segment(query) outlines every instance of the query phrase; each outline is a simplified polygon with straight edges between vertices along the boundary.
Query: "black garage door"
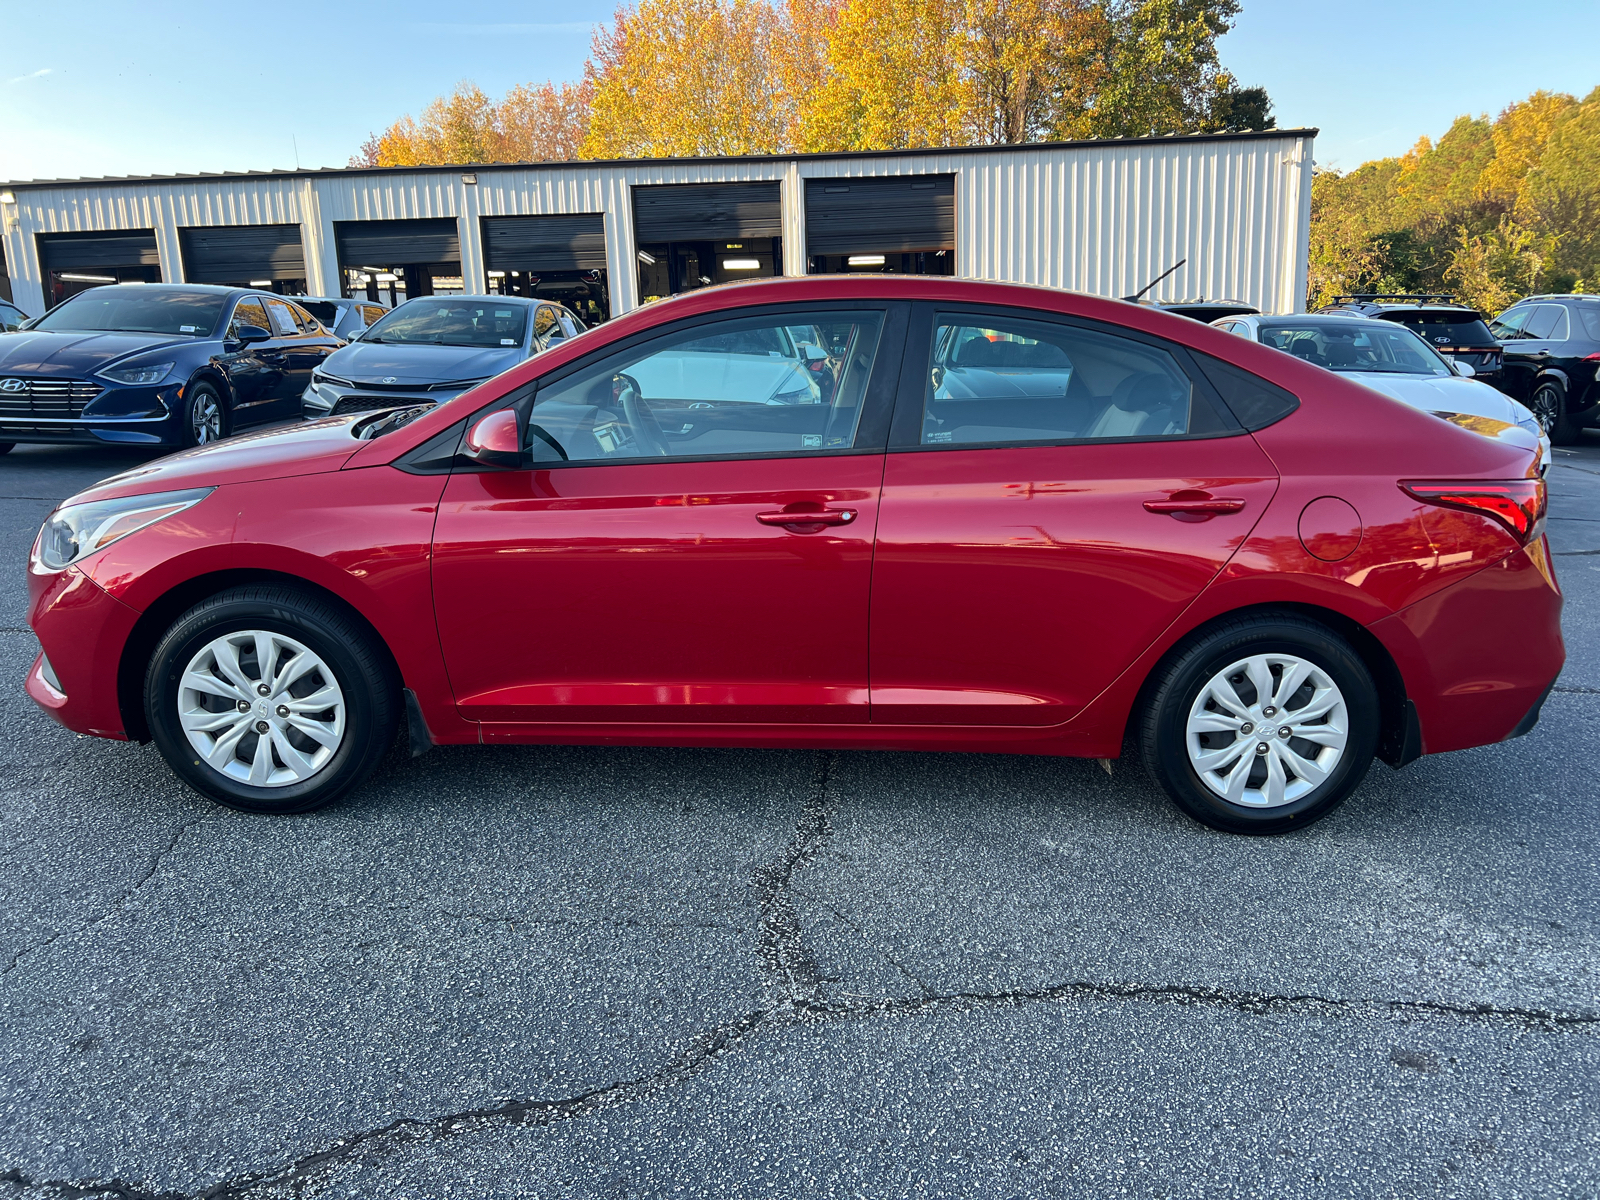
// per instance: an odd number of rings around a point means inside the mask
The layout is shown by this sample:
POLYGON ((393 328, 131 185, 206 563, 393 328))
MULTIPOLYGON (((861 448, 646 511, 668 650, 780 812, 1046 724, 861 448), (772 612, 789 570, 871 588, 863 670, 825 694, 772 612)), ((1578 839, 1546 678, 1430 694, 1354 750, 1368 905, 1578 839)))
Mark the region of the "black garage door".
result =
POLYGON ((335 235, 340 263, 345 266, 389 267, 400 264, 458 262, 461 258, 458 223, 454 218, 335 222, 335 235))
POLYGON ((806 180, 806 230, 809 255, 835 255, 868 252, 898 252, 954 248, 955 227, 953 174, 867 178, 817 179, 806 180))
POLYGON ((300 226, 295 224, 221 227, 192 227, 180 229, 185 279, 197 283, 226 284, 264 280, 304 279, 306 273, 300 226))
POLYGON ((114 233, 106 232, 39 234, 41 261, 46 272, 133 267, 160 266, 154 230, 140 230, 114 233))
POLYGON ((780 186, 777 182, 746 183, 639 186, 633 189, 636 243, 652 243, 782 237, 780 186))
POLYGON ((606 267, 606 249, 602 214, 568 214, 564 215, 489 217, 482 218, 483 240, 487 267, 492 270, 515 271, 544 271, 601 270, 606 267))

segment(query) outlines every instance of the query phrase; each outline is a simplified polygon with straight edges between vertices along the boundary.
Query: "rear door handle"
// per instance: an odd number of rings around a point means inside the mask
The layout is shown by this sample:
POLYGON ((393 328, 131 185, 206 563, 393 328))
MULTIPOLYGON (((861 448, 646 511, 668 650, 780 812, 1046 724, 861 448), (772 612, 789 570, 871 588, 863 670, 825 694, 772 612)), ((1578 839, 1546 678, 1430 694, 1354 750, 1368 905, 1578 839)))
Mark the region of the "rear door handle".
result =
POLYGON ((1174 497, 1162 500, 1146 500, 1143 507, 1150 513, 1168 515, 1225 515, 1239 512, 1246 506, 1246 499, 1234 497, 1174 497))
POLYGON ((798 526, 844 526, 852 523, 857 518, 857 511, 850 509, 835 510, 796 511, 788 510, 755 513, 756 520, 764 525, 789 527, 798 526))

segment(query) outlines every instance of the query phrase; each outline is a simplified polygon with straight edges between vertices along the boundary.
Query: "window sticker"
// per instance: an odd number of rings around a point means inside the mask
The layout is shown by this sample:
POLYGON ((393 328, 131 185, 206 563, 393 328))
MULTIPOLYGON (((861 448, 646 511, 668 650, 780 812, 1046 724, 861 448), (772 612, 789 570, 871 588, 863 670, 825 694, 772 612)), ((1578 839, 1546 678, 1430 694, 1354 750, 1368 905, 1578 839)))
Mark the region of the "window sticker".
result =
POLYGON ((822 439, 821 435, 802 435, 802 448, 820 448, 822 445, 822 439))
POLYGON ((181 325, 178 331, 185 333, 194 333, 199 331, 199 327, 192 325, 181 325))
POLYGON ((517 344, 515 339, 505 338, 501 338, 499 343, 503 346, 513 346, 517 344))
POLYGON ((494 315, 497 317, 510 317, 514 315, 513 310, 495 310, 494 315))

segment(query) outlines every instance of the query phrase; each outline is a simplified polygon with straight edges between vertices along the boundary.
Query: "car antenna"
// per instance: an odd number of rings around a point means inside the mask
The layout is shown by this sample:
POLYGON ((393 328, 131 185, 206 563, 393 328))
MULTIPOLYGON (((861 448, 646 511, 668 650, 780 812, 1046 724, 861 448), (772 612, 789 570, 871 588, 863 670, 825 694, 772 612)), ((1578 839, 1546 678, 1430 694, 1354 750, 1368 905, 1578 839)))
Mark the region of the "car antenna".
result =
POLYGON ((1129 296, 1122 297, 1123 301, 1136 303, 1140 301, 1145 294, 1188 262, 1186 257, 1181 259, 1166 271, 1152 280, 1137 292, 1129 296))

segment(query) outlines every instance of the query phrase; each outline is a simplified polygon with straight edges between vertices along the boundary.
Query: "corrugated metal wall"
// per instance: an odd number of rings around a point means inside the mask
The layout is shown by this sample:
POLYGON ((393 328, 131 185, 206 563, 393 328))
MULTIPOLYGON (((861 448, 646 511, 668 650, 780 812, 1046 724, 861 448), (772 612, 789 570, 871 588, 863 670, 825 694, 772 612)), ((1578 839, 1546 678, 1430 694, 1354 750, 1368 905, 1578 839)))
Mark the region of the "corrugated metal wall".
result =
POLYGON ((780 183, 786 272, 804 270, 806 179, 932 174, 954 174, 957 275, 1039 284, 1115 296, 1131 293, 1183 257, 1189 262, 1152 293, 1153 298, 1233 298, 1279 313, 1303 308, 1309 243, 1311 132, 1287 131, 1276 136, 1204 137, 865 156, 807 156, 785 159, 646 160, 637 162, 470 168, 475 183, 465 183, 462 168, 94 182, 10 186, 17 204, 0 210, 12 291, 30 314, 42 310, 43 292, 36 234, 61 231, 155 229, 165 280, 183 279, 178 229, 189 226, 299 223, 312 293, 339 294, 334 222, 450 217, 458 220, 463 274, 472 288, 485 286, 481 216, 603 213, 613 313, 626 311, 638 302, 632 194, 634 186, 767 180, 780 183))

